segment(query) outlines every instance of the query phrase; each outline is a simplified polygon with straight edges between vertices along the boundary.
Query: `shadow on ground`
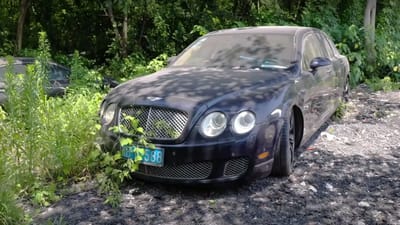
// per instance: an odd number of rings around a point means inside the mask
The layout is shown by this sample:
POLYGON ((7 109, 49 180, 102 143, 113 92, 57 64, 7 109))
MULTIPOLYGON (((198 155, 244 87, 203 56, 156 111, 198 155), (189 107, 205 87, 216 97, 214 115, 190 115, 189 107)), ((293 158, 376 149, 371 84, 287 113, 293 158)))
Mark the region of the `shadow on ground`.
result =
POLYGON ((338 156, 321 149, 307 150, 299 157, 294 173, 288 178, 268 178, 255 181, 249 185, 212 189, 200 189, 169 186, 158 184, 135 181, 123 189, 124 195, 124 201, 119 208, 111 208, 102 204, 104 199, 98 197, 94 191, 84 192, 64 199, 38 218, 37 222, 42 223, 46 221, 63 221, 67 224, 396 224, 400 223, 400 148, 392 150, 392 155, 396 160, 383 159, 378 156, 365 158, 357 155, 349 157, 338 156))

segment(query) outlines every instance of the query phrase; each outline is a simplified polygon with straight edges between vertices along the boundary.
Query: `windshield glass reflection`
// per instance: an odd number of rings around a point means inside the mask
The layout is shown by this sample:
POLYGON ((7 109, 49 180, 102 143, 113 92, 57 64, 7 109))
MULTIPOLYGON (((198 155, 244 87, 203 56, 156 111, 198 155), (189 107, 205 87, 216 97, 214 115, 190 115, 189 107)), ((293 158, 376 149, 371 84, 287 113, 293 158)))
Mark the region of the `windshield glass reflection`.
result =
POLYGON ((186 50, 171 66, 180 67, 219 67, 236 69, 249 68, 286 68, 292 60, 294 45, 292 36, 283 34, 252 34, 226 34, 210 35, 199 39, 186 50))

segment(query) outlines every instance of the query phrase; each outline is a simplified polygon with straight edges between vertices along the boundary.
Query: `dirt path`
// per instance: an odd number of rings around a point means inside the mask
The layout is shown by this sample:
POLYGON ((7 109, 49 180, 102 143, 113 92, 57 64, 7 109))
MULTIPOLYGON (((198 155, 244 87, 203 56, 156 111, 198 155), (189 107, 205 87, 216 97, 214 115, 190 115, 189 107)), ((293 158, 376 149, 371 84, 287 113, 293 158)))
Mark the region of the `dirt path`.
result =
POLYGON ((307 148, 300 150, 293 174, 287 178, 269 178, 256 181, 250 185, 225 189, 194 190, 187 188, 151 184, 135 181, 123 189, 123 201, 120 208, 114 209, 102 204, 104 200, 93 190, 84 191, 66 197, 59 202, 43 210, 35 219, 34 224, 53 222, 57 224, 77 224, 81 225, 98 224, 177 224, 181 225, 192 224, 324 224, 400 224, 400 92, 382 93, 371 93, 364 87, 353 91, 345 116, 341 121, 331 121, 328 125, 307 148))

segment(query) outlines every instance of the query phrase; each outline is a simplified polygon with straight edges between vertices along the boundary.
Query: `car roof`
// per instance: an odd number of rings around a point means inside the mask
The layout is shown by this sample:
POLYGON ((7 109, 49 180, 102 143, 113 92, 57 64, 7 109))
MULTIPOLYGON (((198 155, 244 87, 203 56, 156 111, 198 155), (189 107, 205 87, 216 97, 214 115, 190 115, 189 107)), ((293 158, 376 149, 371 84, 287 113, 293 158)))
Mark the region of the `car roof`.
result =
POLYGON ((278 34, 287 34, 296 35, 296 33, 304 33, 310 31, 317 30, 314 28, 309 27, 293 26, 258 26, 254 27, 248 27, 236 28, 220 30, 208 33, 207 35, 214 35, 227 34, 248 33, 259 33, 278 34))
MULTIPOLYGON (((31 57, 13 57, 14 63, 12 64, 17 65, 21 65, 34 64, 35 62, 35 58, 31 57)), ((4 66, 8 65, 8 61, 6 57, 0 57, 0 67, 4 67, 4 66)), ((50 60, 49 63, 49 64, 53 65, 57 65, 57 66, 67 70, 71 70, 65 66, 54 62, 50 60)))
MULTIPOLYGON (((31 57, 13 57, 14 62, 13 64, 17 65, 21 64, 19 65, 33 64, 35 62, 35 58, 31 57)), ((7 58, 3 57, 0 57, 0 66, 4 66, 8 64, 8 62, 7 58)))

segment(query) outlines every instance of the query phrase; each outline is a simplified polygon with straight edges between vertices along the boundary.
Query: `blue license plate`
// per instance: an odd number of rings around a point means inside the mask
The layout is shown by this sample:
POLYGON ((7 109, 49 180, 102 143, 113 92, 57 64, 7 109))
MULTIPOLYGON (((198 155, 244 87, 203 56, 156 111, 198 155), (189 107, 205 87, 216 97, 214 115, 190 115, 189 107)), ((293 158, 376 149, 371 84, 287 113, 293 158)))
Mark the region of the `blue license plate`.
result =
MULTIPOLYGON (((145 153, 141 162, 143 164, 161 167, 164 165, 164 149, 158 148, 153 149, 145 148, 145 153)), ((136 146, 123 146, 122 149, 122 156, 126 158, 135 159, 135 154, 134 149, 135 151, 136 146)))

